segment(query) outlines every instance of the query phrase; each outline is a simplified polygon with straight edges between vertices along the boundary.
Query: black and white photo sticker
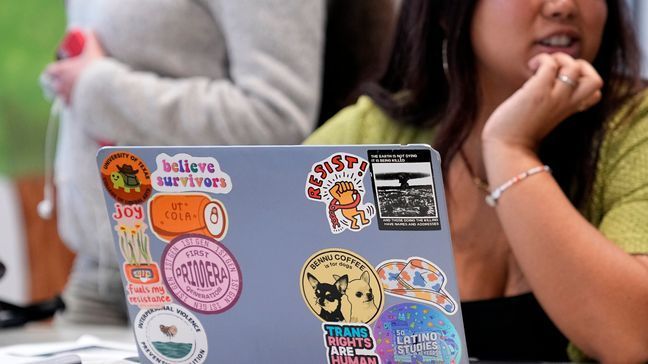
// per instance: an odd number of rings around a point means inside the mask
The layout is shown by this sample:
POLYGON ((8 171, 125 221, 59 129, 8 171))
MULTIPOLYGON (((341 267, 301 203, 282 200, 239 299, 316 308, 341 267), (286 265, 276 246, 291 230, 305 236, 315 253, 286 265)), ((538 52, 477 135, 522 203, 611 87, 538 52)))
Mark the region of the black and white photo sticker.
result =
POLYGON ((378 226, 380 230, 440 230, 440 221, 432 168, 430 150, 369 150, 368 155, 372 176, 375 200, 378 212, 378 226))

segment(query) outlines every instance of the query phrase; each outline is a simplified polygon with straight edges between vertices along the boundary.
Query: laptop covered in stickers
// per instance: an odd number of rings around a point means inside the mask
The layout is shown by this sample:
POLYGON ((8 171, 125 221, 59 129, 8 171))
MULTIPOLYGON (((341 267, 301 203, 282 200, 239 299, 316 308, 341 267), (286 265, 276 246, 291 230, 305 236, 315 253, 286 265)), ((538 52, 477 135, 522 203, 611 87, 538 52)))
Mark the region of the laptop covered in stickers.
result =
POLYGON ((120 264, 129 314, 142 363, 367 363, 468 363, 439 155, 427 145, 368 145, 358 146, 145 147, 110 147, 99 150, 97 161, 120 264))

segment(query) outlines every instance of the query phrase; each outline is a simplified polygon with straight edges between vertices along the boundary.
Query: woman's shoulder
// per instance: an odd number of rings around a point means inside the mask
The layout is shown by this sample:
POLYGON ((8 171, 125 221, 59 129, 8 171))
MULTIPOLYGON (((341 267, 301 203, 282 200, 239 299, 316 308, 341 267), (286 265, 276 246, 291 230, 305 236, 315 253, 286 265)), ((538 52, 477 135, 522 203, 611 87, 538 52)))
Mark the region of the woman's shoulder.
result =
POLYGON ((316 145, 339 144, 387 144, 432 143, 432 129, 415 127, 396 121, 388 115, 368 96, 361 96, 356 103, 343 109, 334 116, 307 138, 304 144, 316 145))
POLYGON ((648 146, 648 87, 629 99, 612 117, 608 123, 604 140, 602 145, 603 151, 619 153, 623 154, 624 150, 643 142, 648 146))

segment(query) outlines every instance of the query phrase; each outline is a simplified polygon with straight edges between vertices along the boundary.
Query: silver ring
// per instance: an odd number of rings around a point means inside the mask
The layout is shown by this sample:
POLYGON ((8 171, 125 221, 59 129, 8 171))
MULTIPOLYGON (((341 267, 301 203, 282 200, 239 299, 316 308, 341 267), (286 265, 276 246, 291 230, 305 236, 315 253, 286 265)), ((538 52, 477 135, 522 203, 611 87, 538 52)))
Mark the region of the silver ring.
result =
POLYGON ((572 88, 576 88, 578 86, 577 82, 568 76, 564 74, 560 74, 555 78, 558 80, 562 82, 572 88))

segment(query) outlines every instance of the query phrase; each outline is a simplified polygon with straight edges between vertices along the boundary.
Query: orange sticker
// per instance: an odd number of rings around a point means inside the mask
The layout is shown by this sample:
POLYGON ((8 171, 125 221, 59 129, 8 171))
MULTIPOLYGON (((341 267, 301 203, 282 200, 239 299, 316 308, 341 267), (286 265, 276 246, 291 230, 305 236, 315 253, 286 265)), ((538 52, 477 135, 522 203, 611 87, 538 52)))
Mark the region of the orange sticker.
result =
POLYGON ((113 198, 119 202, 126 204, 139 204, 145 202, 151 195, 152 189, 149 170, 143 161, 135 155, 127 152, 117 152, 109 155, 103 162, 101 168, 101 177, 106 189, 113 198))
POLYGON ((228 227, 228 217, 224 205, 219 201, 204 194, 198 193, 194 194, 156 194, 149 202, 149 212, 150 224, 154 233, 162 240, 169 241, 180 235, 192 233, 204 235, 220 241, 225 237, 228 227))

